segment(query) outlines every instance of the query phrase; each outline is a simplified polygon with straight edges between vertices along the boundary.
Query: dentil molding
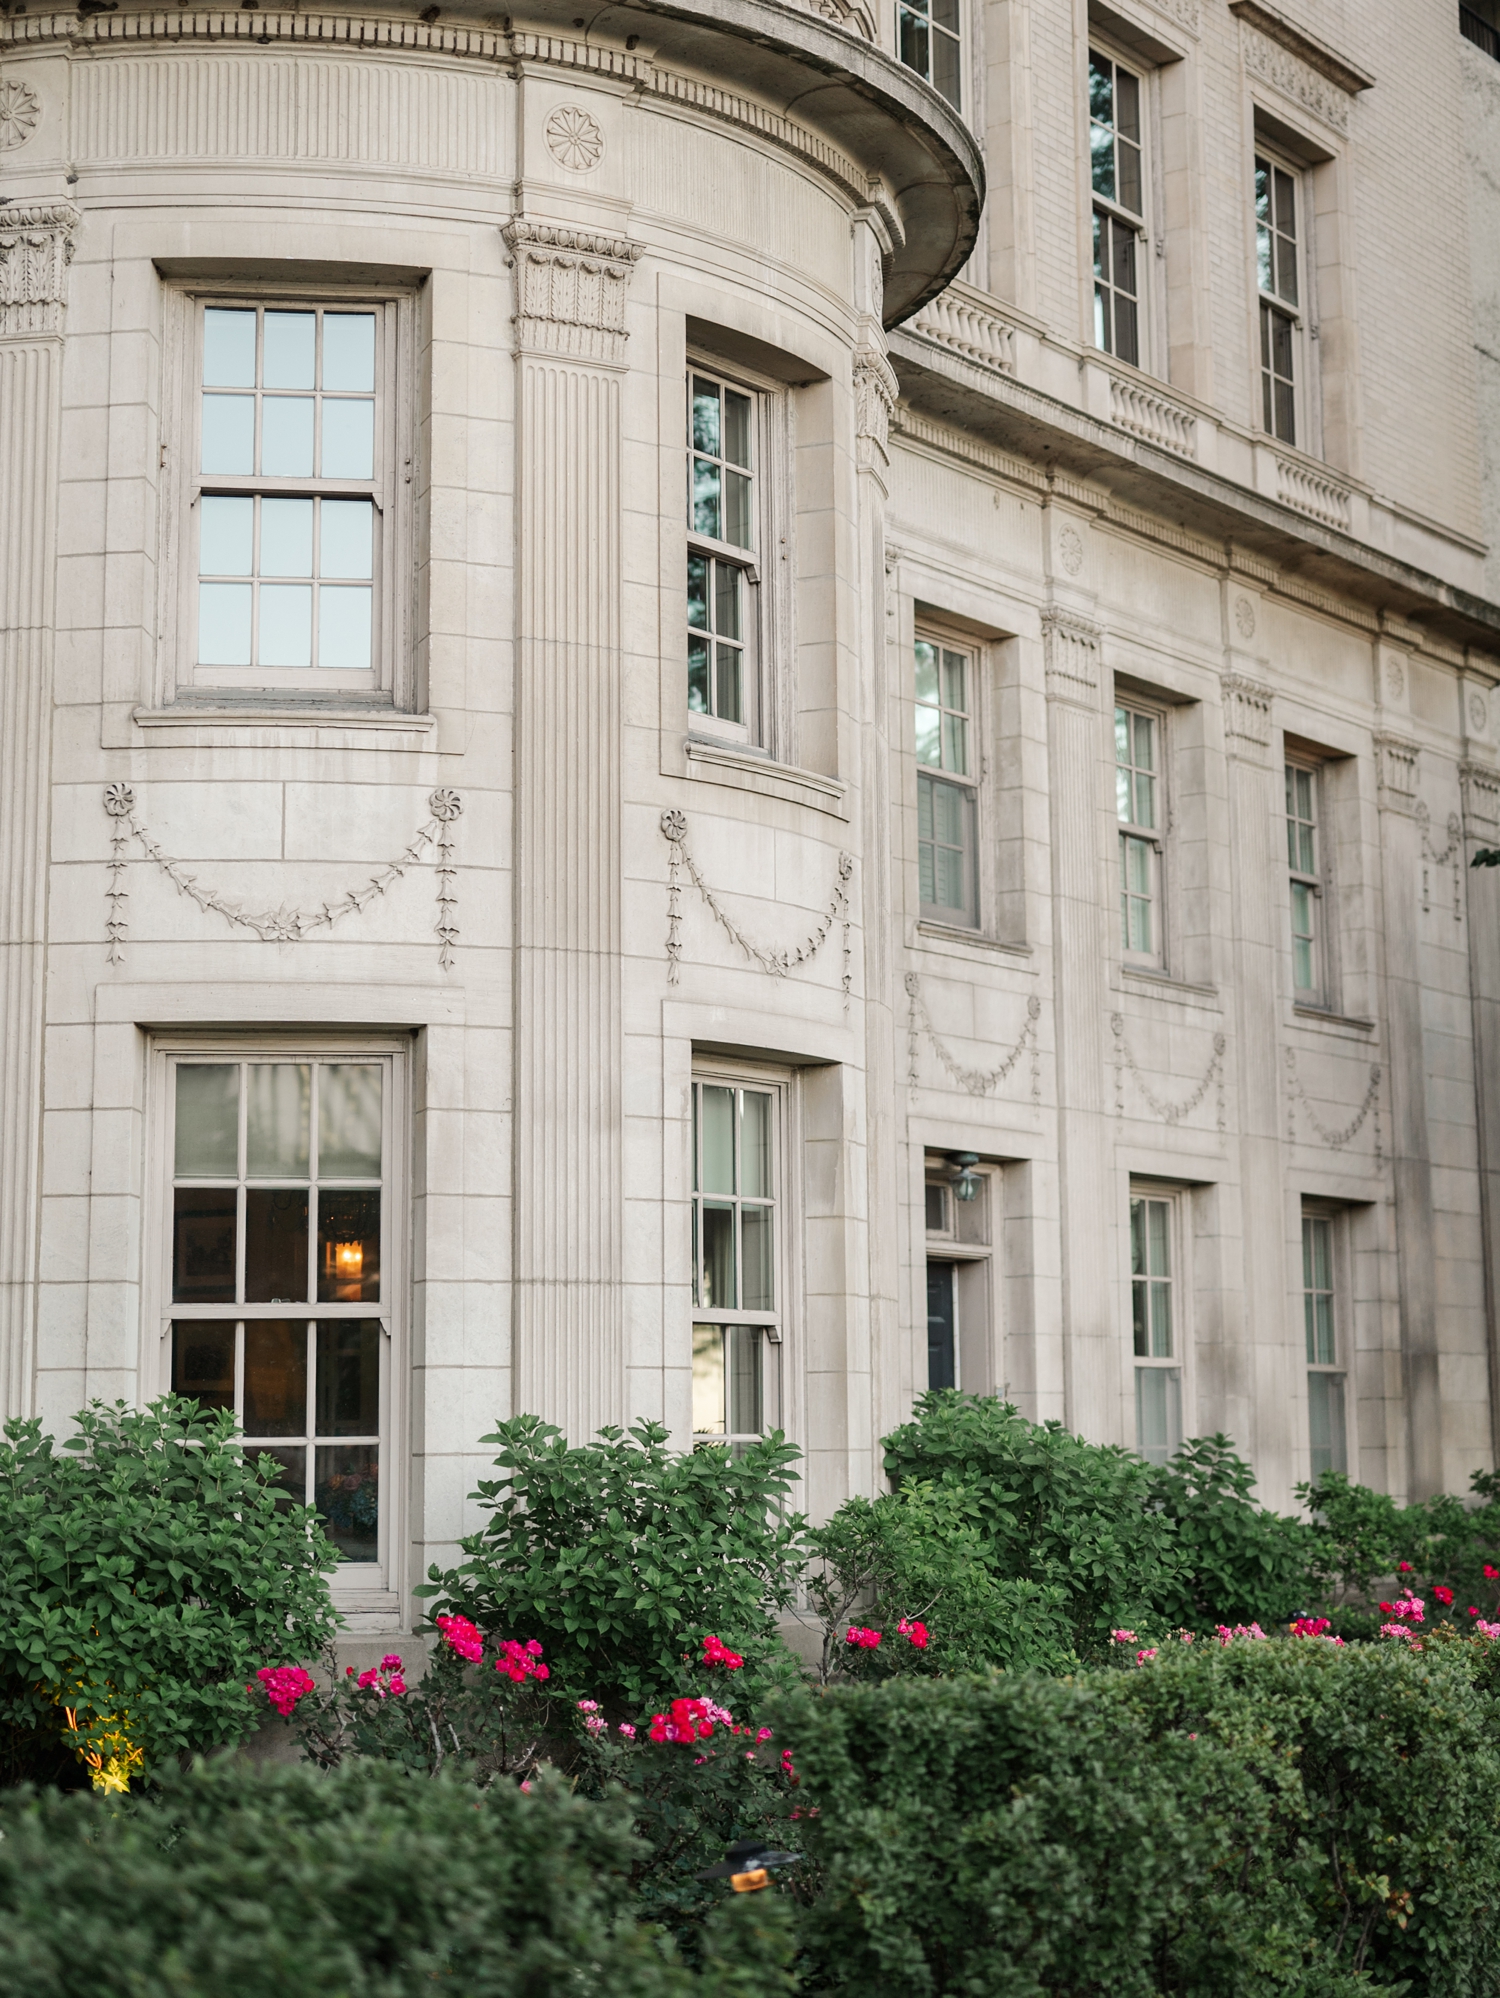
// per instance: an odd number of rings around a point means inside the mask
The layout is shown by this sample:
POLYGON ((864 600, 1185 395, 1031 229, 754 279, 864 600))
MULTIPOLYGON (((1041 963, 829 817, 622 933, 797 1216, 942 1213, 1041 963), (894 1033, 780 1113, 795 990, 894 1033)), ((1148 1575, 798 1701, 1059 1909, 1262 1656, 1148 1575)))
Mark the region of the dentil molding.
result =
POLYGON ((69 202, 0 206, 0 338, 61 333, 66 299, 66 271, 72 255, 72 237, 80 212, 69 202))

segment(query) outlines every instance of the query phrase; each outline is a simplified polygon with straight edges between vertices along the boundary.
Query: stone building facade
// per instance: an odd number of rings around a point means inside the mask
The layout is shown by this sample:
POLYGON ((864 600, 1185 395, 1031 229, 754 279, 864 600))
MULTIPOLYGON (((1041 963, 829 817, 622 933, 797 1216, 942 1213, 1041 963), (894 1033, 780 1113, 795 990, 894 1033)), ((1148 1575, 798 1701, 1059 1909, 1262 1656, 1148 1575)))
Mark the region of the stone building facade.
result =
POLYGON ((1151 1454, 1221 1428, 1253 1459, 1269 1500, 1328 1464, 1401 1494, 1457 1487, 1494 1457, 1500 880, 1465 863, 1500 832, 1500 608, 1484 332, 1496 227, 1481 205, 1499 64, 1397 0, 681 0, 500 16, 461 6, 6 4, 0 24, 0 839, 7 1086, 0 1104, 0 1349, 7 1409, 63 1424, 84 1399, 185 1390, 233 1407, 341 1539, 343 1604, 372 1633, 409 1618, 411 1584, 458 1536, 494 1417, 528 1409, 574 1433, 653 1416, 680 1442, 784 1427, 802 1449, 811 1511, 878 1486, 879 1440, 929 1382, 956 1382, 1151 1454))

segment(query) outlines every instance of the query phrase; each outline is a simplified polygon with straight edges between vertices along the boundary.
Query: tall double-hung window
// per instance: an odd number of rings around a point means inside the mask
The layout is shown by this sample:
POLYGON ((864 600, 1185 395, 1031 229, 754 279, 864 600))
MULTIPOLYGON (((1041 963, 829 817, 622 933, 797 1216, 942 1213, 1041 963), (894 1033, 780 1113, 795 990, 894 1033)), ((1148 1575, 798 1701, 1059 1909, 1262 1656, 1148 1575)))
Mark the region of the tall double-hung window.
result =
POLYGON ((1114 709, 1116 806, 1119 828, 1120 904, 1120 943, 1126 960, 1158 967, 1163 961, 1162 882, 1162 746, 1165 721, 1158 711, 1123 703, 1114 709))
POLYGON ((402 301, 199 298, 186 301, 194 360, 191 414, 186 420, 186 548, 180 550, 183 681, 198 689, 235 687, 360 694, 396 688, 404 617, 400 580, 405 527, 404 433, 395 393, 402 301))
POLYGON ((924 918, 970 928, 978 927, 978 744, 975 708, 977 696, 975 655, 962 648, 919 636, 914 649, 915 744, 918 767, 918 844, 921 912, 924 918))
POLYGON ((758 553, 761 468, 759 464, 760 395, 695 366, 687 380, 688 507, 687 602, 688 703, 690 727, 734 741, 751 744, 761 739, 760 637, 762 618, 758 553))
POLYGON ((784 1288, 780 1242, 781 1114, 784 1095, 779 1088, 705 1076, 694 1080, 692 1129, 693 1427, 695 1442, 745 1444, 780 1423, 780 1354, 784 1288))
POLYGON ((1182 1372, 1176 1291, 1179 1202, 1177 1197, 1132 1190, 1130 1204, 1131 1309, 1138 1453, 1150 1462, 1164 1465, 1182 1445, 1182 1372))
POLYGON ((279 1484, 293 1501, 315 1507, 347 1567, 369 1574, 391 1560, 388 1515, 392 1323, 398 1300, 392 1254, 400 1233, 392 1207, 393 1064, 391 1056, 263 1054, 241 1059, 218 1053, 174 1058, 169 1075, 170 1181, 165 1313, 173 1391, 235 1413, 249 1451, 275 1461, 279 1484))
POLYGON ((1300 192, 1298 176, 1271 156, 1257 153, 1254 163, 1254 190, 1262 429, 1289 445, 1300 443, 1298 411, 1302 369, 1302 293, 1299 216, 1300 192))
POLYGON ((1089 52, 1089 135, 1094 276, 1094 338, 1096 347, 1138 367, 1142 359, 1147 191, 1143 114, 1145 83, 1138 73, 1096 48, 1089 52))
POLYGON ((1286 817, 1290 901, 1294 998, 1313 1004, 1324 1002, 1327 990, 1322 861, 1323 833, 1320 821, 1320 771, 1313 766, 1290 762, 1285 765, 1286 817))
POLYGON ((1336 1254, 1336 1221, 1333 1215, 1304 1211, 1302 1225, 1303 1309, 1306 1352, 1311 1476, 1315 1478, 1327 1471, 1347 1472, 1348 1464, 1345 1376, 1341 1355, 1336 1254))
POLYGON ((933 85, 955 109, 961 108, 962 33, 961 24, 961 0, 897 0, 897 42, 901 61, 933 85))

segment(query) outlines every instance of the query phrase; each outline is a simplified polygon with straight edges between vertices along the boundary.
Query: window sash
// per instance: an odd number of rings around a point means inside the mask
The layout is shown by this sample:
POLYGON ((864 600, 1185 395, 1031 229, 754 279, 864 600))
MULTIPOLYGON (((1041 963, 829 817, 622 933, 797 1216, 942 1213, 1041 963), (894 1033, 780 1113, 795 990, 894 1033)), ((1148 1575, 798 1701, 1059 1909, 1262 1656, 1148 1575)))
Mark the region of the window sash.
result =
POLYGON ((745 1444, 778 1425, 781 1393, 779 1356, 784 1288, 781 1211, 783 1090, 744 1077, 695 1075, 692 1086, 692 1226, 693 1309, 692 1352, 693 1431, 695 1443, 745 1444))
POLYGON ((901 62, 926 80, 956 109, 961 109, 962 63, 961 0, 897 0, 897 45, 901 62))
POLYGON ((1140 1359, 1166 1360, 1174 1357, 1172 1238, 1175 1204, 1169 1199, 1132 1195, 1130 1203, 1132 1334, 1135 1356, 1140 1359))
POLYGON ((1289 875, 1290 919, 1294 992, 1315 997, 1323 989, 1320 903, 1323 887, 1319 865, 1319 816, 1318 773, 1308 767, 1288 762, 1285 767, 1287 844, 1289 875))
POLYGON ((918 854, 919 896, 923 917, 972 928, 978 926, 977 798, 975 785, 952 781, 921 770, 918 777, 918 854))
POLYGON ((1348 1472, 1346 1376, 1340 1372, 1310 1371, 1307 1375, 1309 1419, 1310 1471, 1314 1480, 1327 1471, 1348 1472))
POLYGON ((403 623, 393 598, 396 553, 394 503, 396 341, 399 337, 399 302, 387 297, 197 292, 186 295, 193 363, 185 388, 186 535, 176 555, 181 581, 178 633, 183 682, 205 688, 372 690, 395 680, 394 640, 403 623), (372 320, 371 386, 337 386, 327 378, 335 357, 326 333, 331 322, 372 320), (293 381, 277 367, 269 329, 299 317, 314 321, 313 376, 293 381), (234 380, 207 380, 226 371, 213 359, 224 347, 208 313, 255 316, 250 369, 231 369, 234 380), (276 409, 297 413, 298 446, 315 453, 294 466, 265 468, 265 444, 276 409), (369 450, 368 469, 347 458, 325 470, 340 408, 371 413, 355 425, 369 450), (206 449, 205 414, 211 408, 251 450, 248 462, 206 449), (369 508, 351 542, 352 508, 369 508), (252 411, 248 428, 230 409, 241 403, 252 411), (268 541, 277 545, 268 566, 268 541), (218 463, 205 471, 205 454, 218 463))
POLYGON ((391 1336, 402 1224, 392 1201, 396 1063, 392 1055, 362 1048, 308 1049, 290 1044, 282 1048, 225 1048, 170 1055, 166 1063, 169 1200, 164 1232, 163 1328, 171 1387, 213 1407, 233 1408, 248 1448, 275 1456, 292 1499, 318 1507, 343 1557, 343 1583, 366 1583, 386 1570, 391 1546, 391 1336))
POLYGON ((1336 1289, 1334 1263, 1333 1223, 1329 1217, 1303 1216, 1302 1227, 1304 1323, 1307 1362, 1314 1367, 1336 1365, 1336 1289))

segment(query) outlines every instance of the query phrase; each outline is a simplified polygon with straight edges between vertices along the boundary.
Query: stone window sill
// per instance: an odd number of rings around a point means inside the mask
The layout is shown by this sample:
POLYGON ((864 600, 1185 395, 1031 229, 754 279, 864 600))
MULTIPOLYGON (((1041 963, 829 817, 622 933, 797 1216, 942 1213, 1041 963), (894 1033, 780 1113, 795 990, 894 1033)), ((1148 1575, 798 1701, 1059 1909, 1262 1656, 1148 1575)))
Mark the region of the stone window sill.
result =
POLYGON ((820 773, 774 762, 767 754, 707 739, 689 736, 685 743, 688 776, 703 781, 723 783, 807 806, 847 820, 845 783, 820 773))

